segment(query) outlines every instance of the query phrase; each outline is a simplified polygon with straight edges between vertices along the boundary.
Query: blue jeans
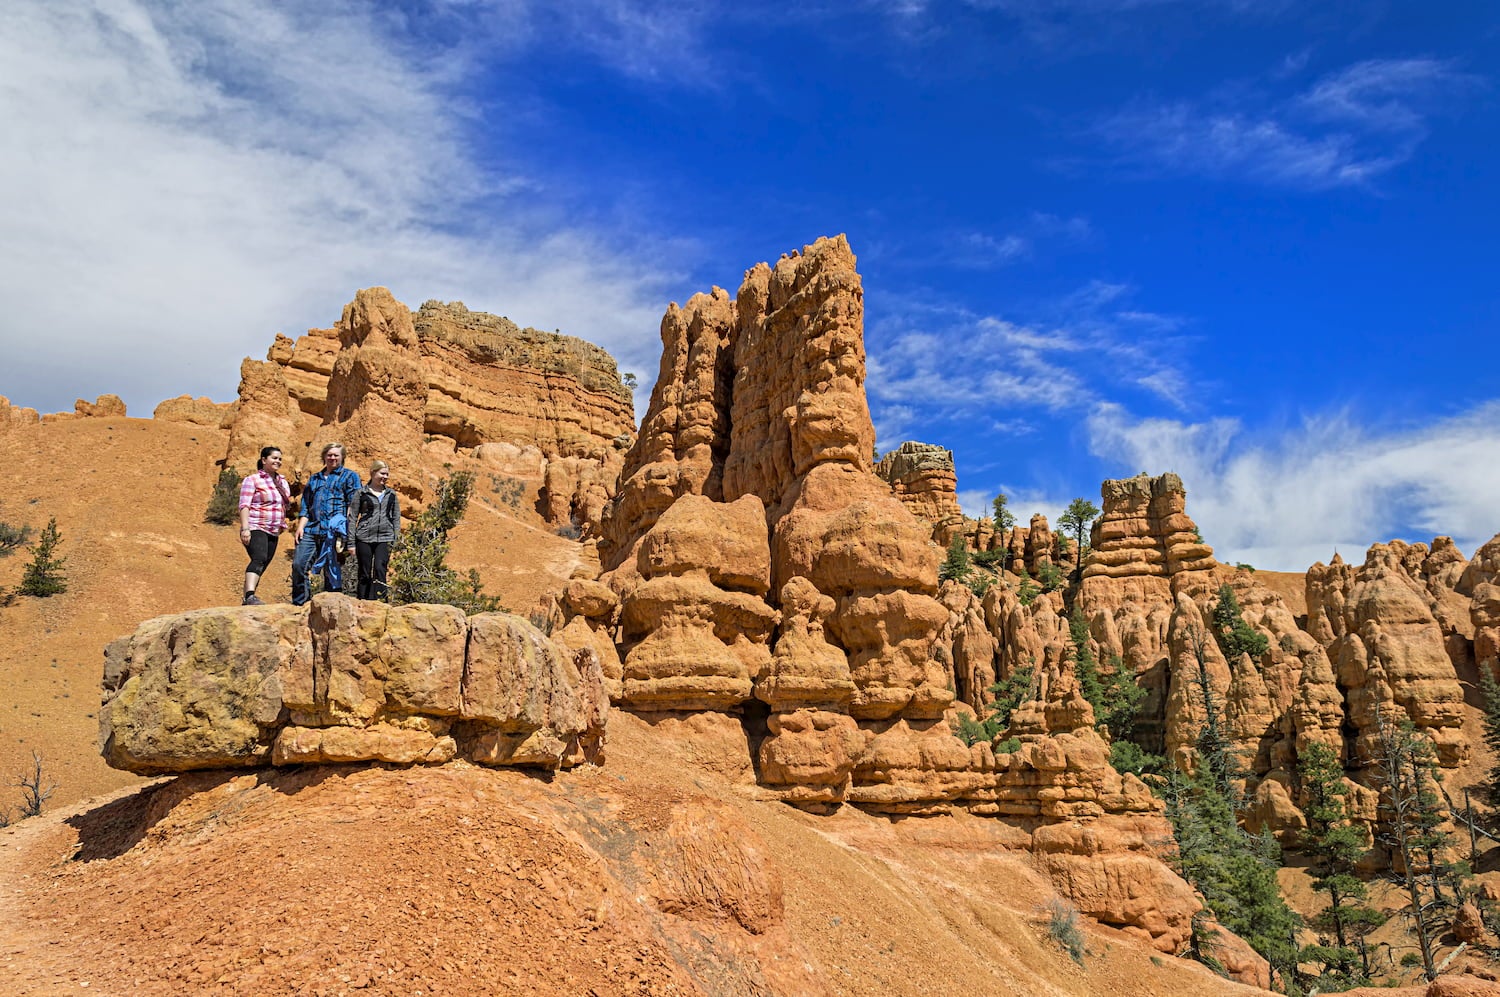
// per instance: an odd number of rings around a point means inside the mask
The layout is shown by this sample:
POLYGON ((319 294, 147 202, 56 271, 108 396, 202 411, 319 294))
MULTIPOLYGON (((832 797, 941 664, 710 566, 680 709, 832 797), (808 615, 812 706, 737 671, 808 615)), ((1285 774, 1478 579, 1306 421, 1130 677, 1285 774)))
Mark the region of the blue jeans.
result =
MULTIPOLYGON (((310 531, 304 531, 302 538, 296 545, 293 555, 291 573, 291 598, 294 605, 305 605, 311 597, 308 568, 317 558, 320 544, 324 542, 332 542, 332 538, 327 538, 315 535, 310 531)), ((325 591, 342 591, 329 585, 329 575, 325 572, 325 591)))

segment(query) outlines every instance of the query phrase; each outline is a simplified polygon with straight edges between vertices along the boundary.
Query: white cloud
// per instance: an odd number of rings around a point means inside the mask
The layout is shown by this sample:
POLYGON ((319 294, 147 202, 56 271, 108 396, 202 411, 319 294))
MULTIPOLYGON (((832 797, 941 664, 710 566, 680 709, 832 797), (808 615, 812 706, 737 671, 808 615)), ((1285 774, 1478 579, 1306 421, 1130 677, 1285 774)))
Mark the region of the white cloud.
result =
POLYGON ((915 421, 916 413, 912 407, 903 405, 884 405, 872 408, 872 416, 877 436, 877 448, 883 452, 893 449, 909 439, 909 427, 915 421))
POLYGON ((68 408, 73 397, 116 391, 142 416, 160 399, 184 392, 232 398, 240 356, 262 356, 274 334, 330 324, 356 288, 383 283, 413 307, 426 298, 463 299, 471 306, 585 337, 613 351, 625 369, 654 371, 663 274, 635 265, 646 254, 609 234, 548 224, 527 176, 480 165, 473 111, 450 89, 467 53, 419 51, 361 5, 286 6, 262 0, 153 4, 116 0, 69 4, 14 0, 0 12, 0 256, 0 294, 14 304, 0 320, 0 344, 9 360, 0 392, 43 409, 68 408), (473 223, 475 217, 502 219, 489 228, 473 223))
POLYGON ((1400 133, 1422 133, 1427 116, 1434 111, 1437 100, 1468 89, 1478 81, 1456 71, 1446 62, 1429 58, 1365 60, 1322 78, 1297 99, 1297 104, 1311 116, 1332 121, 1351 122, 1373 130, 1400 133))
POLYGON ((1179 409, 1185 409, 1192 387, 1179 370, 1166 368, 1135 379, 1137 384, 1147 389, 1179 409))
POLYGON ((1029 527, 1033 516, 1039 514, 1045 516, 1051 529, 1056 530, 1061 516, 1074 497, 1060 498, 1033 488, 1019 489, 1003 484, 992 490, 972 489, 959 489, 957 496, 962 512, 970 518, 990 517, 993 513, 993 501, 997 492, 1004 492, 1008 499, 1008 507, 1019 526, 1029 527))
POLYGON ((1288 100, 1250 99, 1237 90, 1234 98, 1137 102, 1097 123, 1094 134, 1116 150, 1119 163, 1140 169, 1254 182, 1310 190, 1367 185, 1411 158, 1427 135, 1427 121, 1442 109, 1441 101, 1474 88, 1478 82, 1439 60, 1417 58, 1397 60, 1366 60, 1328 74, 1288 100))
POLYGON ((1341 133, 1307 136, 1291 131, 1279 121, 1236 113, 1214 113, 1186 103, 1134 107, 1118 113, 1099 125, 1099 135, 1120 150, 1123 163, 1220 178, 1241 178, 1269 184, 1315 189, 1364 184, 1407 159, 1411 150, 1403 148, 1387 155, 1362 153, 1351 135, 1341 133))
POLYGON ((1491 401, 1463 414, 1418 427, 1372 434, 1341 414, 1318 416, 1273 439, 1250 440, 1234 420, 1188 423, 1162 419, 1137 419, 1119 406, 1101 405, 1087 420, 1091 452, 1122 467, 1122 474, 1178 472, 1187 488, 1189 511, 1222 561, 1243 561, 1275 570, 1303 570, 1317 560, 1328 561, 1336 549, 1348 560, 1361 560, 1368 544, 1394 538, 1426 541, 1437 535, 1451 535, 1467 555, 1500 530, 1500 516, 1493 497, 1500 492, 1500 401, 1491 401))
POLYGON ((867 387, 873 407, 898 404, 916 412, 971 416, 981 411, 995 424, 1029 431, 1028 418, 1039 413, 1085 412, 1107 399, 1117 398, 1122 388, 1144 392, 1182 408, 1187 406, 1189 380, 1174 363, 1183 352, 1171 338, 1183 319, 1124 307, 1134 292, 1130 286, 1093 281, 1065 297, 1052 309, 1060 320, 1055 324, 1020 324, 1001 317, 902 303, 900 311, 885 311, 872 330, 873 347, 867 359, 867 387))
POLYGON ((973 269, 990 269, 1011 264, 1027 256, 1031 249, 1029 241, 1017 234, 997 236, 979 232, 966 232, 957 237, 948 258, 951 265, 973 269))

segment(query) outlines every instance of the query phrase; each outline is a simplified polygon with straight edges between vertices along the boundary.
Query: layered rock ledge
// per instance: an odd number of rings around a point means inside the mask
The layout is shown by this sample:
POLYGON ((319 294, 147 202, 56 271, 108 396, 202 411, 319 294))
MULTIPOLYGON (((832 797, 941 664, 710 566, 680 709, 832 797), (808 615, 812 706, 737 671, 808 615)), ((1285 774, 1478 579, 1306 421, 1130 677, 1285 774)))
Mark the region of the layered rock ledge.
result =
MULTIPOLYGON (((237 402, 222 417, 230 433, 225 465, 241 469, 253 467, 260 447, 273 442, 289 448, 289 473, 315 471, 322 443, 341 441, 353 466, 362 467, 377 456, 405 469, 419 465, 421 452, 435 444, 447 459, 460 451, 481 458, 491 470, 529 482, 540 490, 539 512, 550 522, 590 527, 598 522, 634 433, 632 394, 607 351, 575 337, 519 327, 505 318, 469 310, 461 303, 426 302, 414 313, 382 287, 359 290, 334 328, 310 330, 296 340, 278 334, 264 361, 244 360, 237 402)), ((413 474, 398 482, 413 506, 424 500, 423 487, 413 474)), ((168 414, 190 407, 178 399, 168 414)))
POLYGON ((558 768, 601 759, 607 701, 598 655, 590 648, 569 652, 524 620, 501 612, 467 617, 454 607, 430 605, 388 606, 326 592, 304 607, 276 606, 207 609, 149 620, 105 650, 104 699, 100 715, 100 746, 108 765, 142 775, 198 769, 336 762, 441 763, 460 757, 479 764, 558 768))

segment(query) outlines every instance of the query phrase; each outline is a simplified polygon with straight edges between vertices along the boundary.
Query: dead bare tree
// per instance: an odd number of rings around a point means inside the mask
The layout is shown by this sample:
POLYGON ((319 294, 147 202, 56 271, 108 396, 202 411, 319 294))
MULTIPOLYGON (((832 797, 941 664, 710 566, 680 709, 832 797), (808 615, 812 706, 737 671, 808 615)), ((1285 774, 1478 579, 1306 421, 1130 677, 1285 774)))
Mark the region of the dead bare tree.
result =
POLYGON ((41 815, 44 804, 60 786, 57 782, 44 779, 44 771, 43 760, 40 754, 32 750, 32 765, 29 770, 24 770, 15 777, 12 785, 22 791, 22 804, 19 817, 23 818, 41 815))
POLYGON ((1446 842, 1438 828, 1443 816, 1438 799, 1431 743, 1417 733, 1405 716, 1387 716, 1384 709, 1377 713, 1378 754, 1373 767, 1382 774, 1382 805, 1388 818, 1382 840, 1399 857, 1400 869, 1394 873, 1411 901, 1407 913, 1413 920, 1426 980, 1432 981, 1437 975, 1433 942, 1447 925, 1443 917, 1453 909, 1439 891, 1436 854, 1446 842), (1430 879, 1431 897, 1423 896, 1423 878, 1430 879), (1426 868, 1418 868, 1425 858, 1426 868))

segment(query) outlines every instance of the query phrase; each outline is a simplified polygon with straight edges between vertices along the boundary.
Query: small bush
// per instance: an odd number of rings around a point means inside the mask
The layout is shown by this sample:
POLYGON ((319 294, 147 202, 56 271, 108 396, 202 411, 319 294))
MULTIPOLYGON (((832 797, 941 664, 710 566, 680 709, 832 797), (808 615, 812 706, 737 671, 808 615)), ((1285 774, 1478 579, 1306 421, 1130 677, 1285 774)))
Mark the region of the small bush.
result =
POLYGON ((1077 964, 1082 965, 1085 952, 1085 940, 1078 921, 1079 915, 1077 909, 1071 904, 1060 898, 1054 898, 1047 903, 1045 910, 1048 917, 1047 932, 1050 939, 1061 947, 1077 964))
POLYGON ((1038 570, 1038 579, 1041 584, 1042 591, 1048 592, 1055 591, 1063 586, 1065 579, 1063 572, 1053 563, 1043 563, 1038 570))
POLYGON ((9 784, 13 788, 19 788, 22 792, 22 802, 20 812, 13 814, 8 807, 0 808, 0 827, 10 826, 14 819, 23 819, 40 815, 46 802, 54 793, 58 787, 57 782, 46 779, 43 774, 44 769, 42 757, 36 752, 32 751, 32 768, 17 773, 9 784))
POLYGON ((579 527, 571 522, 559 525, 554 532, 559 537, 570 540, 579 540, 581 533, 579 527))
POLYGON ((1138 776, 1146 773, 1159 771, 1165 763, 1163 757, 1149 753, 1133 742, 1119 739, 1110 745, 1110 764, 1120 774, 1131 773, 1138 776))
POLYGON ((492 490, 502 503, 518 511, 525 491, 525 484, 518 479, 497 474, 490 474, 490 479, 492 490))
POLYGON ((57 556, 56 552, 61 540, 55 517, 51 517, 42 532, 34 550, 32 560, 25 570, 17 593, 35 597, 49 597, 67 591, 66 576, 63 570, 66 559, 57 556))
POLYGON ((953 731, 954 735, 969 746, 982 742, 989 742, 1004 729, 1004 725, 994 713, 984 720, 971 719, 967 714, 960 713, 953 731))
POLYGON ((239 512, 238 507, 241 478, 233 468, 224 468, 220 472, 204 514, 204 522, 216 525, 232 525, 238 522, 239 512))
POLYGON ((22 525, 16 525, 0 520, 0 557, 9 556, 29 543, 32 535, 32 530, 30 526, 22 525))

